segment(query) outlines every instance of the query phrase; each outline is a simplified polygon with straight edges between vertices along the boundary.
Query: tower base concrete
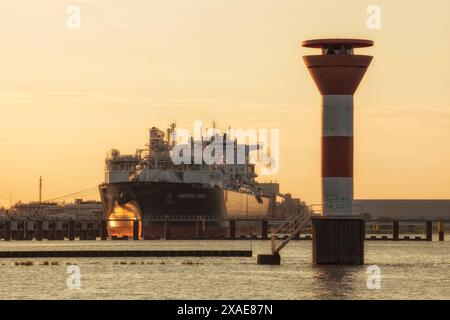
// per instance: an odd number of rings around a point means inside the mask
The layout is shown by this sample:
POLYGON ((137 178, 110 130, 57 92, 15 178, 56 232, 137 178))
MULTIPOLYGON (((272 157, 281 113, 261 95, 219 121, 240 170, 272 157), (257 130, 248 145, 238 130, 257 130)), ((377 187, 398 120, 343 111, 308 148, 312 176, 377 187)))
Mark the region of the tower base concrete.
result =
POLYGON ((313 218, 312 222, 313 228, 313 263, 320 265, 326 264, 335 265, 360 265, 364 264, 364 252, 365 224, 363 219, 354 217, 323 217, 319 218, 313 218))
POLYGON ((280 255, 278 254, 260 254, 258 255, 257 256, 257 264, 260 265, 280 265, 280 255))

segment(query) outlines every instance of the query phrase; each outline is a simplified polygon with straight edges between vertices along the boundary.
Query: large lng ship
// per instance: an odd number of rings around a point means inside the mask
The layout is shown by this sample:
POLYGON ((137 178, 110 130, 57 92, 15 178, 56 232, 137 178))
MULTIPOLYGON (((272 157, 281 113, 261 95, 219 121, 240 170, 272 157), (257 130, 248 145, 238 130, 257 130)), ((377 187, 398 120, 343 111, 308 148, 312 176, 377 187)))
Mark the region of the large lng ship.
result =
MULTIPOLYGON (((201 163, 195 162, 193 154, 190 163, 174 164, 171 157, 175 144, 174 138, 175 126, 172 126, 165 132, 154 127, 150 129, 148 149, 138 149, 135 155, 121 155, 119 150, 115 149, 110 151, 105 161, 105 182, 99 186, 105 215, 109 220, 109 231, 111 235, 123 236, 131 233, 132 222, 127 220, 140 220, 141 235, 145 236, 150 227, 161 224, 164 219, 171 219, 177 225, 190 224, 186 221, 206 221, 211 226, 221 227, 224 218, 243 216, 264 217, 274 213, 278 191, 278 186, 272 191, 259 187, 255 180, 256 176, 254 164, 249 163, 249 153, 259 146, 239 145, 236 140, 230 141, 225 134, 220 141, 223 145, 232 146, 236 155, 238 150, 245 150, 245 163, 241 164, 227 160, 224 152, 222 164, 207 164, 203 159, 201 163)), ((197 142, 191 137, 189 143, 192 150, 200 145, 202 151, 216 141, 217 135, 197 142)))

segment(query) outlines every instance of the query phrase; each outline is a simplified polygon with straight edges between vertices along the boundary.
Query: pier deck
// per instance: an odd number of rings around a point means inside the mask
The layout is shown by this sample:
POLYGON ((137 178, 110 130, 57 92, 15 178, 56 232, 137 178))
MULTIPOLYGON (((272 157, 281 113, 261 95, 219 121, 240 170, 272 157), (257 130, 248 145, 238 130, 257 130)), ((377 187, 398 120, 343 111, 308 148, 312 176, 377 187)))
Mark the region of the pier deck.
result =
POLYGON ((70 250, 60 251, 39 251, 0 251, 0 258, 62 258, 85 257, 89 258, 96 257, 103 257, 107 258, 112 257, 252 257, 252 250, 93 250, 85 251, 87 250, 79 251, 70 250))

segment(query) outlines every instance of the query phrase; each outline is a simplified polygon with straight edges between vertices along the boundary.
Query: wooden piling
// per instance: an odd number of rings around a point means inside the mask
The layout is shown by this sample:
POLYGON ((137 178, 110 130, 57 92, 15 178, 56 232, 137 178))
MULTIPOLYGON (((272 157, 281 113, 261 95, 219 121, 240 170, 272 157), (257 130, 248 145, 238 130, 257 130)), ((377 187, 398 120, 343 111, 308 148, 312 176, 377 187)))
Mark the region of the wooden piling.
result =
POLYGON ((37 228, 36 232, 35 237, 37 241, 42 241, 43 239, 43 221, 37 221, 37 228))
POLYGON ((399 241, 399 221, 393 221, 393 240, 397 241, 398 239, 399 241))
POLYGON ((18 240, 19 238, 19 222, 14 220, 10 222, 11 232, 11 239, 14 240, 18 240))
POLYGON ((35 233, 35 230, 34 221, 26 221, 24 224, 24 231, 25 231, 24 235, 24 239, 27 240, 32 240, 35 233))
POLYGON ((196 224, 196 231, 195 238, 198 239, 202 239, 203 237, 204 232, 203 227, 203 222, 201 221, 197 221, 196 224))
POLYGON ((236 221, 234 220, 229 220, 229 239, 233 240, 236 239, 236 221))
POLYGON ((427 221, 426 224, 426 241, 432 241, 432 221, 427 221))
POLYGON ((88 234, 87 225, 88 225, 86 221, 82 221, 80 225, 80 240, 86 240, 88 239, 87 234, 88 234))
POLYGON ((101 236, 101 240, 107 240, 108 233, 107 230, 107 222, 106 220, 102 220, 101 222, 100 231, 101 235, 99 236, 101 236))
POLYGON ((75 239, 75 222, 74 220, 70 220, 68 224, 68 237, 70 241, 76 240, 75 239))
POLYGON ((48 239, 49 237, 49 233, 50 227, 49 229, 50 224, 49 221, 43 221, 42 226, 42 235, 43 239, 48 239))
POLYGON ((62 221, 57 221, 55 225, 55 235, 54 240, 64 240, 64 225, 62 221))
MULTIPOLYGON (((297 234, 296 233, 293 239, 296 240, 300 240, 301 236, 299 231, 297 234)), ((294 222, 294 230, 297 230, 298 226, 298 222, 296 219, 294 222)))
POLYGON ((141 223, 137 220, 134 220, 133 223, 133 240, 139 240, 139 223, 141 223))
POLYGON ((261 237, 263 240, 267 240, 268 238, 268 221, 266 220, 262 220, 261 223, 261 237))
POLYGON ((166 240, 170 240, 172 238, 171 235, 171 222, 169 221, 164 221, 164 239, 166 240))
POLYGON ((4 233, 4 240, 6 241, 10 241, 11 239, 11 221, 5 221, 4 230, 5 230, 4 233))
POLYGON ((445 239, 445 226, 444 221, 440 220, 439 222, 438 220, 438 227, 439 241, 444 241, 445 239))

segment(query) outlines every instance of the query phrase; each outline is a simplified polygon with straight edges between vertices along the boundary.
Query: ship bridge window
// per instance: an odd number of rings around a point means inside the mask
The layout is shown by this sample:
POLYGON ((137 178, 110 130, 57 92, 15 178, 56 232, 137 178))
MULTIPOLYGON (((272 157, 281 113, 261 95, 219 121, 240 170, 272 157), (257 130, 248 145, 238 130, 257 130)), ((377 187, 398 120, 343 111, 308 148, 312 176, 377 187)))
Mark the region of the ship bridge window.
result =
POLYGON ((353 48, 351 45, 345 44, 342 45, 327 45, 323 47, 323 55, 353 55, 353 48))

